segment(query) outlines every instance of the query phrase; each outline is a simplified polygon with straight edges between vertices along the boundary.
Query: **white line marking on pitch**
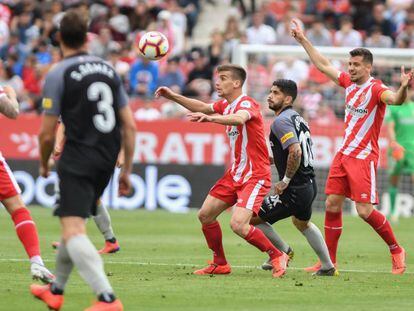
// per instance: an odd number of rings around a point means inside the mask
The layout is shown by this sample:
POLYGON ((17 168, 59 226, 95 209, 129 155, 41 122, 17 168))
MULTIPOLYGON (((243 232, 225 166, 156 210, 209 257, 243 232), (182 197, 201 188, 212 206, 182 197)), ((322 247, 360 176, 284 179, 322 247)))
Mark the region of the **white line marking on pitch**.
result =
MULTIPOLYGON (((203 265, 189 263, 185 264, 181 263, 173 263, 175 264, 167 263, 141 262, 129 261, 119 261, 105 260, 106 264, 132 265, 147 266, 166 266, 199 267, 203 265)), ((363 273, 386 274, 390 274, 390 271, 378 270, 369 271, 369 270, 345 269, 341 269, 338 271, 342 272, 363 273)), ((0 262, 24 262, 29 261, 26 259, 8 258, 0 258, 0 262)), ((238 265, 232 265, 231 268, 250 269, 262 269, 258 266, 238 265)), ((296 267, 289 267, 288 270, 304 270, 304 268, 296 267)), ((55 260, 49 259, 44 259, 43 262, 55 262, 55 260)), ((403 274, 414 274, 414 272, 406 272, 403 274)))

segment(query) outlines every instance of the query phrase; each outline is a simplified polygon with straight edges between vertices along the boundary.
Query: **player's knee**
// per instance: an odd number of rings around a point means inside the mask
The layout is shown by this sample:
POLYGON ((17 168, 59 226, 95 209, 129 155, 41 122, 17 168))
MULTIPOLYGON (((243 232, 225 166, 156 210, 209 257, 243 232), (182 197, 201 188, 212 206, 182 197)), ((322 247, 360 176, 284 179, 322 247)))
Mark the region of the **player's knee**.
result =
POLYGON ((335 198, 331 197, 328 196, 325 202, 326 210, 330 212, 340 212, 342 206, 342 202, 339 200, 335 198))
POLYGON ((237 219, 231 219, 230 224, 230 226, 233 232, 242 237, 243 237, 247 236, 250 226, 245 224, 245 223, 237 219))
POLYGON ((297 229, 301 232, 302 232, 308 228, 309 226, 309 222, 307 221, 303 221, 298 219, 294 217, 292 217, 292 222, 297 229))
POLYGON ((198 218, 201 224, 207 224, 213 222, 214 220, 208 212, 202 209, 198 211, 198 218))
POLYGON ((369 204, 357 204, 356 206, 357 212, 359 216, 360 217, 365 220, 366 219, 368 218, 371 213, 373 209, 373 206, 369 204))

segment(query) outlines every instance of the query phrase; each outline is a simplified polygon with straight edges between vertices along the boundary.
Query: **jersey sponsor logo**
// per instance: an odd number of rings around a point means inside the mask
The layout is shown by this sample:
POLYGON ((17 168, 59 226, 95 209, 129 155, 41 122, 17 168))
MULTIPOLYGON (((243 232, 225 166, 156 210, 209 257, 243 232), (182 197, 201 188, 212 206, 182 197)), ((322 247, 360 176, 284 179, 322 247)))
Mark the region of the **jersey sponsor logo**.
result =
POLYGON ((43 98, 42 103, 43 110, 44 109, 51 109, 53 106, 53 102, 51 98, 43 98))
POLYGON ((251 103, 248 101, 243 101, 242 103, 241 101, 240 107, 247 108, 251 108, 251 103))
POLYGON ((281 143, 283 144, 288 140, 294 137, 294 133, 293 132, 289 132, 287 133, 281 137, 281 143))
POLYGON ((365 116, 368 112, 368 109, 364 108, 357 108, 352 106, 348 104, 346 106, 346 113, 348 113, 354 116, 361 118, 365 116))
POLYGON ((240 134, 238 130, 235 130, 227 132, 227 135, 230 137, 236 137, 240 134))

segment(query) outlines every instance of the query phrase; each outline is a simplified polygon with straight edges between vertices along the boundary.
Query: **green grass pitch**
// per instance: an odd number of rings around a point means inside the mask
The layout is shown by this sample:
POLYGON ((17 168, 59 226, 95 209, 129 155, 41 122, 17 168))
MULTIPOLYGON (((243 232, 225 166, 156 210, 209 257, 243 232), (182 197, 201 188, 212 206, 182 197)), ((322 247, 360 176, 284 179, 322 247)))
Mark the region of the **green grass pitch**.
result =
MULTIPOLYGON (((212 256, 206 245, 195 212, 184 214, 172 214, 163 211, 149 212, 140 210, 135 212, 121 211, 111 211, 115 231, 121 245, 121 252, 104 256, 106 271, 117 294, 124 304, 126 310, 181 310, 196 311, 207 310, 222 311, 267 310, 414 310, 414 256, 413 229, 414 219, 402 219, 395 229, 396 236, 408 252, 408 269, 404 276, 391 275, 391 260, 386 246, 369 226, 360 219, 349 216, 344 217, 344 228, 339 247, 339 261, 341 276, 332 278, 315 278, 301 270, 304 266, 315 263, 316 258, 303 236, 293 228, 289 219, 275 225, 277 230, 294 248, 295 256, 286 276, 281 279, 272 279, 271 274, 256 268, 267 258, 229 230, 229 214, 225 213, 220 219, 222 225, 224 244, 228 260, 233 266, 233 274, 226 276, 205 277, 192 275, 193 270, 204 265, 212 256)), ((28 290, 30 282, 29 268, 23 249, 18 241, 7 212, 0 210, 0 310, 46 310, 44 305, 30 296, 28 290)), ((54 252, 50 246, 51 242, 57 240, 59 235, 58 219, 52 217, 49 209, 31 208, 32 214, 38 226, 43 256, 50 268, 54 268, 54 252)), ((94 296, 75 270, 65 291, 65 302, 63 310, 82 310, 90 305, 94 296)), ((89 234, 97 247, 103 246, 103 240, 92 220, 88 225, 89 234)), ((323 215, 314 215, 314 222, 322 229, 323 215)))

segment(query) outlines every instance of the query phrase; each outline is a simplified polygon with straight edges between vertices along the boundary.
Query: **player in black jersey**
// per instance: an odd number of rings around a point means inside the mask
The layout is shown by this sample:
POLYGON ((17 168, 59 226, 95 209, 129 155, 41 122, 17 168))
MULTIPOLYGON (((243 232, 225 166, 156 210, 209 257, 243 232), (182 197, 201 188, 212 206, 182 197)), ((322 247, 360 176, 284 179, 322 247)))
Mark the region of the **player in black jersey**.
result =
MULTIPOLYGON (((273 160, 278 172, 279 180, 275 185, 275 195, 267 197, 263 203, 258 217, 254 219, 254 224, 265 223, 272 224, 291 215, 293 223, 306 238, 322 262, 322 267, 315 275, 337 275, 338 273, 330 259, 327 247, 320 231, 310 220, 312 212, 312 205, 317 193, 317 187, 314 178, 312 144, 309 127, 305 120, 293 109, 292 105, 297 95, 297 87, 295 82, 291 80, 279 79, 274 82, 267 99, 269 108, 275 112, 276 117, 272 124, 269 138, 273 156, 273 160)), ((260 224, 258 226, 267 235, 273 232, 265 231, 260 224)))
POLYGON ((44 87, 43 107, 45 112, 39 137, 41 155, 40 174, 45 177, 49 174, 48 161, 54 147, 56 126, 60 115, 65 126, 66 142, 57 169, 60 182, 61 200, 54 214, 60 217, 62 229, 62 238, 56 258, 56 280, 49 286, 40 286, 32 285, 31 291, 34 296, 42 300, 53 310, 59 310, 63 303, 63 292, 72 268, 76 266, 81 276, 94 291, 98 298, 97 302, 86 310, 123 310, 122 302, 116 298, 103 269, 103 262, 96 249, 86 235, 85 219, 96 214, 96 203, 107 185, 115 166, 121 143, 125 153, 125 162, 119 177, 119 195, 126 195, 131 189, 129 177, 131 171, 135 137, 135 125, 131 111, 127 104, 128 99, 119 77, 108 63, 99 58, 86 54, 87 20, 74 11, 67 11, 60 24, 60 44, 64 57, 47 75, 44 87))

